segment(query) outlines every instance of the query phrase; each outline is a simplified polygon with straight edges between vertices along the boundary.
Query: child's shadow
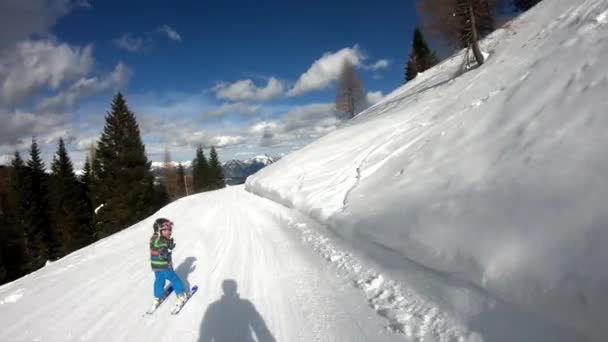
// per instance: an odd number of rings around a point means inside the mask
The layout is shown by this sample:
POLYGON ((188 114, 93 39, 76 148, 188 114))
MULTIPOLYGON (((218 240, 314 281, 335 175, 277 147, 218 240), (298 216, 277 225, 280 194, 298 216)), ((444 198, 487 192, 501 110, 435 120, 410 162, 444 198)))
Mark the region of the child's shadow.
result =
POLYGON ((183 282, 185 289, 190 290, 191 286, 188 280, 188 275, 193 272, 196 268, 196 265, 194 264, 197 259, 194 257, 187 257, 175 270, 175 271, 183 282))

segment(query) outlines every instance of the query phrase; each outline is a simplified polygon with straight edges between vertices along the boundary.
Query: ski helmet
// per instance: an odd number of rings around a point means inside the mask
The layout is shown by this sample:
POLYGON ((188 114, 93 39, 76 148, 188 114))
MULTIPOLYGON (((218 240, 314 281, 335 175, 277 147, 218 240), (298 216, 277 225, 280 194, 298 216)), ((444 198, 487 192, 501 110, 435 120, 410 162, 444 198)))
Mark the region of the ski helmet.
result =
POLYGON ((166 223, 172 223, 171 221, 165 218, 159 218, 154 222, 153 227, 155 233, 158 233, 162 226, 166 223))

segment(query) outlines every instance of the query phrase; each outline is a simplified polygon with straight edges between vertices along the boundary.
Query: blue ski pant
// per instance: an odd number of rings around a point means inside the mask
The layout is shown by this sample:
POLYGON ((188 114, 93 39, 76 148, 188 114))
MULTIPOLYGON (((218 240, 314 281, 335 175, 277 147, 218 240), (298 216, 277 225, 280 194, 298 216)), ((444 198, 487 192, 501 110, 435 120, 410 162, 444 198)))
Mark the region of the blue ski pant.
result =
POLYGON ((155 276, 154 287, 154 296, 157 298, 161 298, 163 295, 165 282, 168 281, 170 282, 176 294, 179 295, 185 291, 183 283, 179 277, 173 269, 164 269, 166 270, 154 271, 155 276))

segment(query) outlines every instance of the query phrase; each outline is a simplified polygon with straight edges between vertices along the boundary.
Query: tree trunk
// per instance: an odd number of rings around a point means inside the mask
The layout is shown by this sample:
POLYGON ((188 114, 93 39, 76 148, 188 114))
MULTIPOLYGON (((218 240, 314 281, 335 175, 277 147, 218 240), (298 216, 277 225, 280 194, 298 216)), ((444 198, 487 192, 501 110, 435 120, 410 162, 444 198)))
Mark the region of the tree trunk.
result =
POLYGON ((468 3, 468 10, 470 19, 471 27, 471 42, 470 42, 474 56, 479 66, 484 63, 484 57, 479 47, 478 42, 478 34, 476 25, 475 16, 473 10, 471 0, 468 3))

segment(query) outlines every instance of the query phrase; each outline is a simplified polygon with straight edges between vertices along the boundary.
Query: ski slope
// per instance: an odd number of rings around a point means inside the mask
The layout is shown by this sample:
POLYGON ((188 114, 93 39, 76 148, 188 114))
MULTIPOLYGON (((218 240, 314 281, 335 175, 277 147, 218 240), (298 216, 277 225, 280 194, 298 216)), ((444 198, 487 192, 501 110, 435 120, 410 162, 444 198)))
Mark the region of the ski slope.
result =
MULTIPOLYGON (((253 335, 260 341, 403 341, 403 335, 390 329, 387 320, 370 308, 364 291, 354 286, 348 277, 336 273, 335 269, 302 240, 303 235, 293 227, 320 229, 316 224, 295 211, 249 193, 241 186, 180 199, 145 221, 52 263, 40 270, 0 288, 0 341, 211 341, 210 337, 238 333, 237 342, 253 341, 253 335), (153 220, 161 215, 175 221, 174 235, 177 245, 173 255, 176 271, 190 285, 198 284, 199 290, 190 300, 178 316, 170 316, 174 295, 151 316, 143 315, 152 302, 153 275, 149 267, 148 245, 153 220), (223 299, 222 283, 232 279, 238 286, 240 300, 223 299)), ((424 320, 413 320, 411 336, 457 337, 450 329, 460 329, 439 317, 435 320, 436 328, 423 326, 424 320)), ((425 314, 424 308, 420 308, 420 315, 425 314)))
POLYGON ((481 43, 489 58, 483 67, 459 74, 463 55, 458 54, 398 89, 342 127, 248 178, 246 185, 183 198, 144 221, 70 255, 0 289, 0 341, 209 341, 208 335, 239 334, 237 341, 292 341, 604 341, 608 302, 608 209, 608 157, 608 115, 608 0, 547 0, 491 35, 481 43), (180 275, 201 288, 177 317, 169 316, 171 299, 152 316, 142 315, 151 303, 153 277, 148 264, 148 240, 153 220, 162 215, 176 222, 174 263, 180 275), (226 280, 236 281, 240 298, 224 298, 221 287, 226 280))

